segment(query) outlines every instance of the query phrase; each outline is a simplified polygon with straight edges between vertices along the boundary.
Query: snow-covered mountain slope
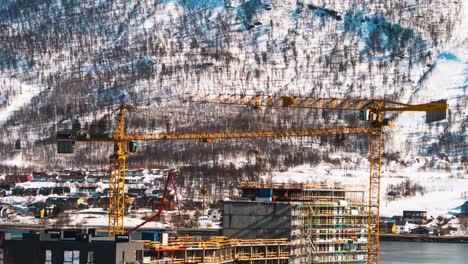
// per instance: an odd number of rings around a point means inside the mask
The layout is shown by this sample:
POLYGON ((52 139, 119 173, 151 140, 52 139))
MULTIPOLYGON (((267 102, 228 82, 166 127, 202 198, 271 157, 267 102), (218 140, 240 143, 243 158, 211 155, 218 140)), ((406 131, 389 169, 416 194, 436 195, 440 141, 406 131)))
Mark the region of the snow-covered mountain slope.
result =
MULTIPOLYGON (((467 36, 468 1, 414 0, 195 0, 130 0, 126 1, 17 0, 1 2, 0 7, 0 127, 0 152, 6 161, 19 155, 12 150, 13 142, 20 137, 23 145, 21 158, 38 168, 45 166, 80 166, 100 162, 107 158, 110 149, 91 144, 79 146, 74 156, 56 156, 53 137, 58 129, 69 128, 77 119, 84 128, 96 131, 109 131, 112 127, 111 109, 121 102, 143 107, 157 108, 163 106, 184 111, 183 116, 161 111, 154 114, 135 113, 131 117, 129 127, 142 131, 181 131, 211 129, 263 128, 266 124, 278 128, 292 127, 310 123, 314 125, 331 125, 335 119, 322 113, 282 118, 268 117, 269 111, 259 118, 220 109, 188 107, 175 101, 187 94, 249 93, 286 94, 319 97, 360 97, 387 98, 403 102, 415 103, 447 98, 451 106, 449 120, 427 126, 421 113, 410 113, 393 116, 396 127, 386 133, 386 152, 401 152, 408 155, 445 155, 459 157, 466 156, 466 88, 468 83, 467 36)), ((257 146, 247 147, 242 142, 229 149, 224 143, 202 147, 195 143, 160 143, 142 146, 152 161, 167 163, 171 157, 179 164, 187 162, 185 151, 196 155, 200 148, 206 153, 218 150, 215 154, 202 155, 200 162, 212 161, 214 157, 243 155, 257 146)), ((300 152, 296 146, 304 143, 285 140, 286 149, 263 142, 262 155, 274 157, 267 162, 281 162, 285 156, 297 156, 300 152)), ((365 155, 364 144, 340 141, 349 149, 365 155)), ((348 116, 348 123, 356 122, 356 117, 348 116)), ((143 154, 132 159, 141 162, 143 154)))

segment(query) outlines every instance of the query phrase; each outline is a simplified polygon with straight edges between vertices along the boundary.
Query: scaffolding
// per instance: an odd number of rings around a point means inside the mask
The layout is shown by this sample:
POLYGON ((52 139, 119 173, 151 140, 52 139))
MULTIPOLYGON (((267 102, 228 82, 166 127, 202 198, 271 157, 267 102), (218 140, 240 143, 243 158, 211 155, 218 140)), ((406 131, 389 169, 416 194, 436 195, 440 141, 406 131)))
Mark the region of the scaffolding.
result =
POLYGON ((287 264, 290 257, 290 244, 288 239, 230 239, 226 237, 211 237, 207 240, 197 240, 194 238, 182 239, 178 239, 171 241, 165 246, 158 242, 149 241, 145 241, 145 263, 164 264, 209 263, 213 264, 234 263, 242 263, 287 264))
POLYGON ((290 263, 294 264, 305 263, 365 263, 367 259, 367 227, 368 208, 363 191, 365 187, 360 185, 347 185, 339 183, 268 183, 244 182, 239 186, 247 194, 251 194, 260 189, 272 189, 273 196, 272 201, 288 202, 291 206, 291 231, 290 235, 291 249, 290 263))
POLYGON ((367 218, 368 214, 363 191, 355 190, 349 187, 357 188, 354 186, 345 186, 337 184, 331 185, 322 184, 319 186, 308 186, 298 191, 293 191, 290 193, 292 208, 292 228, 291 245, 292 251, 290 263, 365 263, 367 254, 367 218))
MULTIPOLYGON (((264 237, 256 239, 217 237, 211 237, 207 240, 185 239, 179 239, 171 241, 166 246, 153 242, 147 242, 145 255, 152 257, 150 262, 144 263, 172 263, 176 264, 195 263, 210 263, 214 264, 229 263, 297 264, 310 263, 367 263, 367 229, 368 205, 365 200, 364 191, 364 186, 329 183, 288 183, 280 184, 243 182, 240 187, 247 196, 268 194, 272 196, 264 201, 255 201, 254 204, 273 205, 276 209, 278 203, 286 205, 289 210, 284 210, 283 213, 275 216, 288 218, 288 228, 285 234, 285 238, 268 239, 264 237)), ((254 223, 256 228, 268 230, 269 223, 262 221, 276 221, 274 217, 268 215, 254 223)), ((239 221, 245 215, 240 215, 235 221, 239 221)), ((251 203, 243 200, 238 203, 251 203)), ((259 232, 264 235, 272 235, 259 232)))

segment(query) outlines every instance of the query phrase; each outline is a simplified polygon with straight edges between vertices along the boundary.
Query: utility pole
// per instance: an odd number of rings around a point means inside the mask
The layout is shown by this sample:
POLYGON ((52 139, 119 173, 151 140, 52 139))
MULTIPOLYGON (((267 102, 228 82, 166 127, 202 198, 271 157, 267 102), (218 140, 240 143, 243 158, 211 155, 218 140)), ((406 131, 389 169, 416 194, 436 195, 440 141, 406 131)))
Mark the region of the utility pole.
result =
POLYGON ((207 192, 207 189, 205 185, 203 184, 201 189, 202 199, 202 220, 204 217, 205 201, 205 196, 207 192))

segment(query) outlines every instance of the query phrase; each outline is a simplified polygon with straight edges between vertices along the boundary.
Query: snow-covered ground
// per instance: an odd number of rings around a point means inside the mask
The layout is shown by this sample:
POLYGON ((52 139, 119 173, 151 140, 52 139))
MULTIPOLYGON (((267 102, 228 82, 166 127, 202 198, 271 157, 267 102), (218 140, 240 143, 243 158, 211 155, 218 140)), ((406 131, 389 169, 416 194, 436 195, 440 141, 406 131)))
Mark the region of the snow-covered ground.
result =
MULTIPOLYGON (((421 158, 419 164, 416 160, 409 166, 398 165, 392 162, 388 165, 383 166, 383 171, 381 181, 381 215, 390 217, 394 215, 402 215, 402 210, 426 210, 428 213, 428 217, 433 217, 444 216, 449 217, 453 216, 448 212, 455 212, 457 207, 461 206, 468 198, 462 196, 463 192, 468 192, 468 176, 466 170, 452 170, 452 171, 433 169, 425 171, 422 168, 424 165, 421 158), (398 184, 403 182, 408 179, 424 187, 426 192, 422 195, 419 193, 412 197, 406 197, 391 201, 386 196, 387 187, 391 184, 398 184)), ((346 184, 354 184, 363 191, 367 191, 369 180, 368 164, 366 160, 361 158, 351 158, 351 162, 343 162, 340 169, 329 163, 323 162, 316 166, 312 166, 306 165, 293 168, 285 172, 277 172, 270 176, 264 176, 263 180, 271 180, 274 182, 338 182, 346 184)))
POLYGON ((7 87, 14 90, 18 91, 18 94, 9 99, 9 101, 6 107, 0 110, 0 125, 4 123, 14 112, 25 106, 29 104, 32 98, 37 95, 41 91, 40 86, 27 84, 15 79, 3 77, 0 76, 0 81, 4 87, 0 88, 0 93, 7 87))
MULTIPOLYGON (((108 227, 108 222, 107 211, 100 209, 96 209, 94 208, 87 211, 86 210, 80 211, 68 212, 72 216, 71 219, 70 225, 78 225, 100 227, 108 227)), ((126 216, 124 220, 124 224, 126 228, 131 228, 143 223, 142 216, 151 216, 155 214, 155 213, 148 210, 148 212, 144 213, 133 214, 126 216)), ((145 228, 154 228, 156 229, 171 228, 171 225, 167 223, 163 223, 156 221, 148 222, 145 226, 145 228)))
MULTIPOLYGON (((60 221, 67 226, 80 226, 85 227, 106 228, 108 225, 107 211, 100 208, 89 208, 91 209, 79 210, 65 211, 63 216, 55 219, 39 218, 34 218, 33 216, 29 216, 17 214, 11 217, 7 222, 3 221, 6 224, 10 225, 15 224, 28 225, 43 225, 52 226, 56 224, 60 221)), ((154 215, 156 213, 149 210, 139 210, 139 211, 125 216, 124 222, 125 228, 133 228, 144 221, 142 218, 154 215)), ((161 229, 172 228, 172 225, 168 223, 159 221, 152 221, 154 222, 149 222, 143 227, 146 229, 161 229)), ((172 212, 166 214, 171 214, 172 212)))
POLYGON ((8 166, 12 166, 23 167, 32 165, 33 163, 28 160, 25 160, 22 154, 21 153, 17 153, 17 154, 12 157, 14 158, 9 159, 5 159, 0 161, 0 164, 8 166))

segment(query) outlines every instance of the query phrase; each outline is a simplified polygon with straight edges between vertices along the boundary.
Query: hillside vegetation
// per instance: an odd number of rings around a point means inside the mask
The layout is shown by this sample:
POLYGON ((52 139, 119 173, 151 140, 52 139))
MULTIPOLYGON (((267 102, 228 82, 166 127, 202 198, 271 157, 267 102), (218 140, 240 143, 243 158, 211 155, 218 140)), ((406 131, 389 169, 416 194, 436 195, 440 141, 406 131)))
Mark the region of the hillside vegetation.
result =
MULTIPOLYGON (((465 21, 467 1, 417 0, 309 0, 138 0, 119 1, 35 0, 13 0, 0 2, 0 153, 2 160, 0 172, 46 168, 107 166, 106 160, 113 147, 98 143, 79 143, 74 155, 57 155, 54 138, 57 131, 71 128, 73 123, 92 132, 112 132, 114 119, 111 111, 122 102, 145 109, 128 114, 128 130, 147 132, 223 131, 227 130, 280 129, 357 124, 357 113, 277 109, 261 111, 236 107, 185 104, 180 101, 188 96, 227 93, 298 95, 316 97, 348 97, 385 98, 407 103, 417 103, 446 98, 451 106, 448 120, 427 126, 421 114, 391 115, 398 126, 385 134, 386 154, 433 156, 438 154, 449 159, 466 160, 466 89, 468 82, 467 30, 465 21), (19 137, 23 149, 15 152, 14 143, 19 137)), ((187 174, 196 177, 201 173, 221 178, 221 174, 232 173, 234 178, 254 179, 261 173, 306 164, 316 164, 334 152, 346 151, 366 155, 368 149, 366 136, 339 137, 329 138, 268 140, 242 140, 202 142, 142 142, 138 155, 129 158, 129 167, 149 166, 156 164, 187 166, 187 174), (320 145, 320 151, 310 150, 311 145, 320 145), (255 152, 260 153, 260 159, 255 160, 255 152)))

